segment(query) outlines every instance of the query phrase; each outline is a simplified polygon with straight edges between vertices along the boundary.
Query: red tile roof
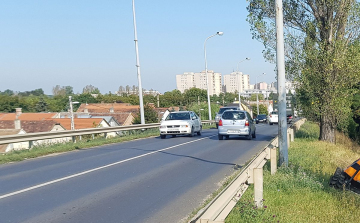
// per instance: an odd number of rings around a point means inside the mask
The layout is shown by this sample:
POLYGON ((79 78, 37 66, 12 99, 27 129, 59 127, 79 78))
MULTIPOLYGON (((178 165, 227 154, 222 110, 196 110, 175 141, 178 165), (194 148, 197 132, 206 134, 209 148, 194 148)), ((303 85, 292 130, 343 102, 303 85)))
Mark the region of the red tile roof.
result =
MULTIPOLYGON (((81 129, 94 128, 98 127, 103 120, 103 118, 74 118, 74 125, 75 129, 81 129)), ((69 118, 58 118, 54 119, 51 119, 59 123, 67 130, 71 130, 71 119, 69 118)))
POLYGON ((125 123, 128 118, 132 119, 134 118, 131 112, 127 113, 123 112, 125 113, 89 113, 89 115, 96 116, 111 116, 121 125, 123 125, 125 123))
MULTIPOLYGON (((50 132, 53 128, 56 125, 60 123, 53 120, 29 120, 20 120, 21 125, 21 129, 23 129, 26 133, 45 132, 50 132)), ((0 120, 0 129, 15 129, 15 124, 13 120, 0 120)))
POLYGON ((77 111, 78 112, 84 112, 86 108, 87 109, 89 113, 109 113, 111 108, 115 112, 138 112, 139 110, 139 105, 132 105, 128 103, 93 103, 91 104, 81 104, 77 111))
MULTIPOLYGON (((56 117, 57 113, 21 113, 18 117, 19 120, 43 120, 56 117)), ((14 113, 3 113, 1 114, 0 115, 0 120, 15 120, 16 118, 16 114, 14 113)))

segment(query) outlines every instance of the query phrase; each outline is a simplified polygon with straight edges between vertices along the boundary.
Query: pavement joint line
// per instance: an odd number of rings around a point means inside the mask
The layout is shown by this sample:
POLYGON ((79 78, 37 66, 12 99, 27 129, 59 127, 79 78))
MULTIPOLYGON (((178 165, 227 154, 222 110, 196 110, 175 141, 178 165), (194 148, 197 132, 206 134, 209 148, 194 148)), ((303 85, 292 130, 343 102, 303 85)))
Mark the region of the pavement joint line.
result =
POLYGON ((164 151, 184 145, 203 140, 214 136, 216 135, 210 135, 212 136, 205 137, 191 141, 172 146, 162 149, 151 152, 134 157, 123 160, 113 163, 102 166, 92 169, 75 174, 50 181, 30 187, 20 190, 6 194, 0 196, 0 200, 9 197, 26 192, 46 186, 59 182, 73 178, 103 169, 123 163, 150 155, 154 154, 155 153, 164 151))

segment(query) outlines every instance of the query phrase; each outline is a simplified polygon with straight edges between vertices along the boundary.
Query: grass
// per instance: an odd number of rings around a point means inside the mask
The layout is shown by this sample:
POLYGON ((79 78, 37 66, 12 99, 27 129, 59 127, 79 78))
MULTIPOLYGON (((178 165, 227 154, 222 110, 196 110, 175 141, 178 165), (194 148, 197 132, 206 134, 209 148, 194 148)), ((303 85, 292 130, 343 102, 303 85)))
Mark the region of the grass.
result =
MULTIPOLYGON (((17 162, 32 158, 34 158, 51 154, 71 151, 79 149, 89 148, 103 145, 108 144, 119 143, 132 140, 150 137, 157 136, 159 135, 159 131, 156 127, 152 129, 147 129, 144 131, 139 130, 135 130, 127 131, 126 134, 120 137, 115 137, 106 139, 100 136, 94 139, 89 136, 83 136, 83 140, 80 140, 76 143, 71 142, 58 144, 49 145, 35 146, 29 150, 21 150, 0 154, 0 164, 12 162, 17 162)), ((205 129, 216 128, 215 124, 210 125, 205 123, 202 128, 205 129)))
POLYGON ((353 163, 356 159, 360 157, 360 150, 358 145, 354 143, 342 134, 337 133, 336 140, 337 144, 331 144, 324 142, 318 141, 319 133, 319 128, 317 124, 306 122, 296 134, 295 142, 291 142, 289 150, 289 168, 280 167, 275 175, 270 174, 269 163, 264 168, 264 208, 257 209, 254 205, 253 196, 253 184, 249 188, 226 219, 225 223, 259 222, 359 222, 359 217, 356 213, 360 206, 360 195, 354 193, 349 191, 341 191, 330 188, 328 184, 330 178, 335 171, 337 166, 344 168, 353 163))

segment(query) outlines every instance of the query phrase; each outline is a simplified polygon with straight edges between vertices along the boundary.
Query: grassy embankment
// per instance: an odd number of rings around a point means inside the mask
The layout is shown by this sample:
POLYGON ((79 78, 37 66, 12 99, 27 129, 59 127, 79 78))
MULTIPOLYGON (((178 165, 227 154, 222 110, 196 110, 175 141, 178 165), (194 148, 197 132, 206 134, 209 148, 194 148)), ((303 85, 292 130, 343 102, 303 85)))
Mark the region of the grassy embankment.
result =
POLYGON ((328 187, 329 179, 335 171, 337 166, 344 168, 351 164, 360 157, 360 147, 338 132, 336 145, 318 141, 319 133, 319 128, 316 124, 307 122, 301 128, 296 134, 295 141, 291 143, 289 150, 289 168, 280 167, 277 172, 273 177, 270 173, 269 163, 264 168, 264 208, 258 210, 253 204, 253 185, 249 187, 244 196, 240 200, 226 219, 226 223, 255 222, 292 222, 296 223, 303 222, 359 222, 360 195, 349 191, 341 191, 328 187))
MULTIPOLYGON (((75 143, 70 142, 66 143, 49 145, 45 146, 35 146, 29 150, 14 151, 6 153, 0 154, 0 164, 21 161, 26 159, 39 157, 55 153, 65 152, 74 150, 94 147, 104 145, 106 144, 119 143, 132 140, 150 137, 157 136, 159 135, 159 131, 157 127, 152 129, 148 129, 144 131, 138 130, 127 131, 125 135, 120 137, 115 137, 106 139, 103 137, 99 136, 95 139, 91 139, 91 136, 83 136, 81 141, 77 139, 79 141, 75 143)), ((215 124, 209 125, 204 123, 203 129, 215 128, 215 124)))

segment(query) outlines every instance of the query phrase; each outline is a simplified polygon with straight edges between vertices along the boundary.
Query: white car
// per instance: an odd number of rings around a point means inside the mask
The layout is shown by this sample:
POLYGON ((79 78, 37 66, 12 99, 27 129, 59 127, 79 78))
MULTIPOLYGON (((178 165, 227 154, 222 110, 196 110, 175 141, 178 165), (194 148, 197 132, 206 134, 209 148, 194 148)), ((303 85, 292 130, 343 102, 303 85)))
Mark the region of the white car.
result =
POLYGON ((278 113, 277 111, 273 111, 269 114, 268 119, 268 123, 271 125, 275 124, 273 123, 278 123, 278 113))
POLYGON ((201 119, 192 111, 181 111, 177 112, 170 112, 163 121, 161 121, 159 129, 160 131, 160 136, 162 139, 166 139, 166 135, 171 135, 173 138, 177 135, 187 135, 194 136, 196 132, 198 134, 196 135, 201 135, 202 128, 201 119))

